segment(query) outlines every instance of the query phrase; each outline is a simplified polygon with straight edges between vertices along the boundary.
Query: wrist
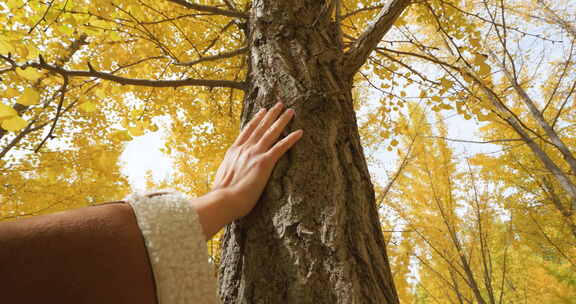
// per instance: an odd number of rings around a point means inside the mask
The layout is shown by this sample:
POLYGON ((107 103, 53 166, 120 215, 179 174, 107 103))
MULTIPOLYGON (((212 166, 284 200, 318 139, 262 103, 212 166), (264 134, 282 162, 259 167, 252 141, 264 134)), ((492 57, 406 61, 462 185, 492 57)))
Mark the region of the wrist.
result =
POLYGON ((240 217, 239 213, 237 209, 237 198, 236 191, 227 186, 226 188, 221 188, 213 191, 212 194, 214 197, 213 201, 216 206, 214 207, 218 213, 223 215, 226 220, 225 225, 230 223, 240 217))
POLYGON ((231 199, 233 196, 230 192, 225 189, 217 189, 202 196, 191 200, 191 204, 198 214, 198 219, 203 230, 205 236, 207 240, 209 239, 221 229, 228 224, 237 218, 237 212, 231 203, 231 199))

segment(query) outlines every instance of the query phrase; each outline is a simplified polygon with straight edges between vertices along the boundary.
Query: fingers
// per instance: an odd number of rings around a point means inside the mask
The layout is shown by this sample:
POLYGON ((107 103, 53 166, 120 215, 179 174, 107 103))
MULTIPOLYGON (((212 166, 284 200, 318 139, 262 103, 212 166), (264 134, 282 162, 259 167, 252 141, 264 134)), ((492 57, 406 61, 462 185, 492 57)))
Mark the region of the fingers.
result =
POLYGON ((260 140, 259 145, 260 143, 262 150, 266 151, 274 144, 287 125, 294 116, 294 109, 288 109, 281 115, 279 119, 275 121, 273 125, 267 130, 260 140))
POLYGON ((238 146, 243 144, 250 136, 256 128, 260 122, 262 118, 266 112, 266 109, 262 108, 256 113, 252 119, 244 128, 236 140, 234 144, 234 145, 238 146))
POLYGON ((301 138, 303 134, 303 130, 298 130, 291 133, 283 139, 276 143, 267 153, 268 155, 276 161, 283 155, 301 138))
POLYGON ((257 143, 266 131, 274 122, 280 114, 283 108, 283 104, 279 101, 276 105, 271 108, 251 135, 248 141, 253 143, 257 143))

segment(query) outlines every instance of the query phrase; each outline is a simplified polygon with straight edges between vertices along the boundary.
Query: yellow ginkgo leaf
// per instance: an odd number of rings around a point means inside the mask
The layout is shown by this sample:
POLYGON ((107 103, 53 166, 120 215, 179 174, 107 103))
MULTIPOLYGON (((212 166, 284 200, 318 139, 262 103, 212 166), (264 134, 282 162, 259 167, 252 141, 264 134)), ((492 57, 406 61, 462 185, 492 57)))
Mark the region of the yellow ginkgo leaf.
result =
POLYGON ((13 108, 8 106, 1 103, 0 104, 0 119, 4 119, 12 117, 17 115, 17 113, 13 108))
POLYGON ((20 93, 17 89, 13 88, 10 88, 6 89, 2 95, 4 96, 2 97, 10 98, 15 97, 19 95, 20 95, 20 93))
POLYGON ((485 64, 485 63, 488 58, 486 55, 480 54, 475 54, 474 56, 473 63, 479 66, 485 64))
POLYGON ((434 96, 430 99, 435 102, 440 102, 442 101, 441 97, 437 96, 434 96))
POLYGON ((8 0, 6 4, 7 4, 10 9, 22 8, 20 7, 23 5, 23 1, 21 0, 8 0))
POLYGON ((480 64, 479 74, 483 76, 484 76, 488 75, 491 71, 491 69, 489 65, 487 64, 482 64, 481 66, 480 64))
MULTIPOLYGON (((96 19, 98 20, 92 20, 90 21, 90 25, 101 28, 106 28, 110 27, 111 24, 108 22, 104 20, 96 19)), ((114 24, 113 22, 112 24, 114 24)))
POLYGON ((155 124, 150 124, 148 128, 148 130, 152 131, 153 132, 157 132, 159 129, 159 127, 155 124))
POLYGON ((128 141, 132 140, 132 138, 129 134, 127 130, 119 130, 112 132, 111 135, 112 138, 121 141, 128 141))
POLYGON ((452 88, 454 84, 452 81, 445 78, 442 78, 441 81, 441 85, 447 90, 452 88))
POLYGON ((23 95, 21 95, 17 102, 20 104, 28 106, 35 105, 39 103, 40 101, 40 95, 35 89, 31 88, 26 88, 24 91, 23 95))
POLYGON ((80 104, 79 108, 83 111, 90 113, 95 111, 97 109, 95 104, 89 101, 87 102, 83 102, 85 103, 80 104))
POLYGON ((18 75, 26 80, 35 81, 37 80, 44 75, 37 70, 33 68, 27 67, 29 68, 23 69, 20 68, 16 69, 17 76, 18 75))
POLYGON ((209 94, 204 92, 201 92, 196 95, 196 98, 201 101, 205 101, 210 99, 210 95, 209 94))
POLYGON ((14 48, 8 43, 4 41, 0 41, 0 54, 7 54, 14 51, 14 48))
POLYGON ((6 130, 9 131, 17 131, 22 129, 26 127, 28 123, 27 122, 27 121, 22 118, 18 116, 16 116, 9 119, 2 121, 1 127, 6 130))
POLYGON ((144 130, 141 125, 138 125, 134 127, 128 127, 128 131, 131 136, 136 137, 141 136, 144 134, 144 130))
POLYGON ((97 97, 101 99, 103 99, 107 98, 106 92, 101 88, 96 88, 94 92, 97 97))

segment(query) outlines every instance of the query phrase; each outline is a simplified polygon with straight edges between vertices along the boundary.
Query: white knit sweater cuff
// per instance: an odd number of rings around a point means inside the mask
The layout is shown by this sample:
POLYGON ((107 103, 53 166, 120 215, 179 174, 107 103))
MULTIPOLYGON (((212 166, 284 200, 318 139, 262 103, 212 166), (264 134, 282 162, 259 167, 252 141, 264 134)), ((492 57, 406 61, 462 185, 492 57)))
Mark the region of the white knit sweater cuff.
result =
POLYGON ((179 192, 163 192, 159 195, 133 194, 124 199, 133 207, 139 227, 144 238, 155 280, 158 304, 195 303, 218 303, 216 292, 216 281, 213 268, 208 262, 207 248, 197 214, 187 198, 179 192))

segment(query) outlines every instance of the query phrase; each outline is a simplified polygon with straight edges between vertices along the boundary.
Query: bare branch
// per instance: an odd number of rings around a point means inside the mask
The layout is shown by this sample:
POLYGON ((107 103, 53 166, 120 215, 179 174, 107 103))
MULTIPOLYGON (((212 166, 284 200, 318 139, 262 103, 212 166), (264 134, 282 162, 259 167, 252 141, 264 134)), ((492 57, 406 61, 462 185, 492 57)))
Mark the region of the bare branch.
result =
POLYGON ((576 262, 572 261, 572 259, 554 242, 534 217, 531 210, 529 208, 529 215, 532 220, 536 225, 541 234, 542 234, 549 244, 550 244, 568 261, 571 265, 573 269, 576 269, 576 262))
POLYGON ((37 121, 33 120, 23 129, 23 130, 9 142, 5 148, 4 146, 0 152, 0 159, 1 159, 6 155, 7 155, 9 151, 13 148, 28 134, 32 132, 34 128, 32 126, 37 121))
POLYGON ((576 45, 576 40, 573 40, 570 47, 569 56, 564 65, 563 70, 558 80, 555 85, 554 89, 551 94, 545 106, 542 110, 542 115, 552 103, 554 98, 564 79, 572 63, 572 57, 574 53, 575 43, 576 45))
POLYGON ((229 9, 233 10, 235 11, 236 9, 232 1, 230 0, 223 0, 223 1, 229 9))
MULTIPOLYGON (((456 5, 448 1, 441 1, 442 5, 445 5, 463 14, 464 15, 469 16, 498 27, 503 27, 502 23, 494 22, 484 17, 479 14, 475 14, 462 9, 456 5)), ((509 25, 508 23, 506 26, 508 30, 514 31, 523 35, 534 37, 546 41, 556 43, 560 43, 563 41, 555 40, 551 39, 543 35, 531 33, 509 25)))
MULTIPOLYGON (((413 157, 412 151, 417 138, 418 137, 413 137, 408 147, 407 152, 396 171, 381 193, 382 193, 380 198, 376 206, 381 206, 384 200, 394 185, 405 169, 409 164, 413 157)), ((408 231, 413 232, 412 229, 408 231)))
POLYGON ((342 15, 340 19, 342 20, 350 17, 363 12, 379 9, 381 9, 385 6, 383 5, 376 5, 374 6, 369 6, 358 9, 354 11, 352 11, 346 14, 342 15))
MULTIPOLYGON (((568 163, 574 175, 576 172, 576 158, 568 147, 553 128, 546 120, 542 112, 538 110, 536 104, 524 89, 520 85, 513 76, 506 68, 506 66, 502 66, 504 74, 520 98, 529 110, 532 116, 547 135, 555 148, 562 154, 564 159, 568 163)), ((574 190, 576 190, 576 185, 573 184, 574 190)))
POLYGON ((69 80, 67 75, 63 75, 63 85, 61 86, 60 93, 60 97, 58 105, 56 114, 53 121, 51 128, 46 136, 41 142, 35 150, 35 153, 38 153, 43 146, 48 140, 53 138, 53 134, 56 128, 58 121, 62 114, 62 108, 63 106, 66 93, 67 85, 68 87, 69 80))
POLYGON ((523 141, 525 140, 519 138, 517 139, 500 139, 498 140, 480 141, 464 140, 460 139, 456 139, 439 136, 423 136, 426 138, 440 139, 448 141, 463 143, 480 144, 493 144, 505 142, 516 142, 523 141))
POLYGON ((232 88, 241 90, 245 90, 245 84, 241 82, 222 80, 216 80, 194 79, 190 78, 179 80, 159 80, 139 79, 127 78, 114 75, 110 73, 100 72, 93 69, 89 63, 89 71, 83 71, 67 70, 63 68, 45 63, 42 58, 39 63, 29 63, 27 66, 50 71, 64 76, 73 77, 93 77, 111 81, 126 85, 144 86, 153 87, 170 87, 193 86, 204 86, 212 88, 219 87, 228 88, 232 88))
POLYGON ((178 4, 187 8, 199 11, 207 12, 219 15, 247 19, 248 15, 244 13, 232 10, 227 10, 212 6, 204 5, 197 4, 191 3, 185 0, 167 0, 173 3, 178 4))
POLYGON ((28 34, 32 33, 37 26, 43 21, 46 21, 46 17, 48 13, 52 7, 55 1, 56 0, 53 0, 48 3, 48 7, 47 8, 40 19, 32 26, 28 32, 28 34))
POLYGON ((341 0, 334 0, 335 2, 335 18, 337 33, 337 41, 341 49, 344 49, 344 44, 343 33, 341 24, 342 18, 341 12, 342 8, 342 4, 341 0))
POLYGON ((204 57, 188 62, 179 63, 175 63, 175 65, 184 66, 190 66, 198 64, 204 62, 208 61, 212 61, 229 58, 234 57, 241 54, 247 53, 249 49, 248 47, 244 47, 230 52, 225 52, 217 55, 204 57))
POLYGON ((553 120, 552 124, 552 128, 555 128, 555 126, 557 123, 559 118, 568 102, 569 102, 570 98, 574 93, 576 89, 576 81, 575 81, 563 102, 560 107, 553 120))
POLYGON ((576 39, 576 29, 573 25, 563 18, 557 14, 554 10, 550 8, 550 6, 543 1, 541 0, 537 0, 538 3, 551 20, 562 27, 573 39, 576 39))
POLYGON ((382 8, 375 20, 354 43, 348 52, 346 52, 343 62, 343 70, 352 75, 363 65, 371 53, 377 46, 388 31, 389 31, 393 24, 406 8, 410 4, 411 0, 391 0, 388 4, 382 8))
POLYGON ((416 75, 422 79, 424 81, 429 82, 436 85, 439 85, 439 83, 431 80, 429 79, 421 73, 416 70, 409 65, 393 57, 386 53, 379 50, 376 50, 377 53, 398 64, 409 70, 412 73, 416 75))

